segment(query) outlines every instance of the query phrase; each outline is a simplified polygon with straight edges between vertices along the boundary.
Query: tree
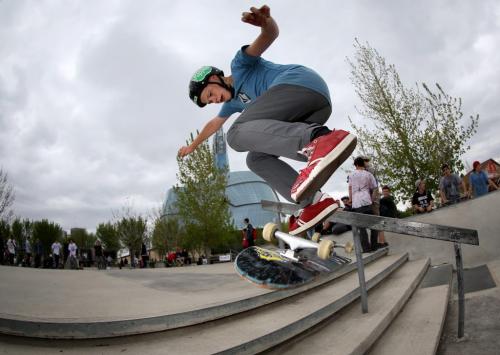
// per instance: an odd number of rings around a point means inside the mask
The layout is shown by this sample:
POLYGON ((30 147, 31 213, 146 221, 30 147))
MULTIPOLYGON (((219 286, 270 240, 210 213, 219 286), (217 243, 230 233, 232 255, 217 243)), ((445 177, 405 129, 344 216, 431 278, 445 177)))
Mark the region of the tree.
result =
POLYGON ((117 222, 115 226, 119 239, 123 245, 129 249, 131 260, 131 266, 134 262, 134 256, 136 252, 141 250, 142 244, 146 240, 147 224, 147 220, 140 216, 135 216, 127 215, 129 216, 124 216, 117 222))
POLYGON ((72 228, 71 231, 71 238, 76 244, 80 249, 90 249, 94 246, 96 239, 95 235, 91 233, 90 234, 83 228, 72 228))
POLYGON ((18 250, 21 251, 21 254, 24 254, 24 250, 23 247, 25 240, 24 224, 23 223, 19 218, 15 218, 11 225, 11 234, 14 239, 15 239, 17 247, 18 250))
MULTIPOLYGON (((209 249, 225 243, 230 237, 230 233, 232 229, 228 201, 225 195, 225 190, 227 182, 227 169, 217 169, 213 155, 206 141, 198 146, 196 150, 185 158, 178 157, 179 172, 177 176, 179 184, 174 188, 177 194, 177 206, 180 219, 183 224, 186 235, 182 245, 189 249, 209 254, 209 249)), ((188 145, 193 141, 192 133, 188 145)))
POLYGON ((15 196, 12 185, 9 184, 8 179, 7 173, 0 169, 0 220, 4 219, 8 221, 12 216, 13 212, 10 208, 14 201, 15 196))
POLYGON ((471 116, 468 124, 464 126, 462 122, 461 99, 450 96, 437 83, 435 93, 423 82, 424 93, 420 92, 418 84, 413 90, 404 86, 394 65, 387 64, 384 58, 368 44, 362 45, 356 40, 354 46, 356 50, 354 60, 347 59, 351 69, 351 80, 363 105, 358 111, 364 118, 371 121, 371 127, 357 125, 349 118, 359 138, 361 152, 372 156, 379 180, 384 184, 390 185, 397 200, 409 200, 415 191, 415 180, 425 177, 429 190, 436 190, 442 172, 440 168, 443 163, 448 163, 453 171, 463 170, 463 164, 460 158, 470 147, 465 144, 477 130, 479 116, 471 116))
POLYGON ((174 217, 166 218, 159 216, 155 221, 154 227, 152 235, 152 240, 153 248, 157 250, 160 255, 165 255, 167 251, 175 247, 180 246, 182 231, 178 219, 174 217))
POLYGON ((96 230, 96 237, 102 242, 104 250, 117 252, 120 248, 120 243, 119 236, 115 227, 116 226, 109 222, 107 223, 103 223, 99 224, 96 230))
POLYGON ((38 240, 42 243, 43 250, 45 255, 48 255, 51 251, 51 246, 56 240, 60 241, 62 237, 63 233, 62 229, 58 224, 53 222, 49 222, 49 221, 45 219, 41 221, 34 221, 32 230, 33 236, 33 241, 38 240))

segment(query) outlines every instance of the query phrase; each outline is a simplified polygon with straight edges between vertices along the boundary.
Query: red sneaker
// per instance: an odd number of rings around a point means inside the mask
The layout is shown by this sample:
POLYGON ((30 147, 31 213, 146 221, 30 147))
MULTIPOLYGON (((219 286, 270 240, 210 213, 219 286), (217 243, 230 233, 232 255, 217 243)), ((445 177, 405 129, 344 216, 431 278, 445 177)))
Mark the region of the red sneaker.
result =
POLYGON ((302 232, 306 231, 322 221, 330 215, 334 213, 337 208, 339 207, 338 202, 326 194, 322 194, 321 198, 316 202, 314 202, 302 209, 298 217, 292 216, 290 217, 289 234, 294 235, 300 234, 302 232))
POLYGON ((333 173, 351 154, 356 147, 357 139, 355 135, 343 130, 334 130, 333 132, 315 139, 305 147, 300 152, 308 157, 308 162, 306 167, 301 170, 291 190, 291 195, 292 199, 298 202, 307 198, 319 190, 323 186, 333 173))

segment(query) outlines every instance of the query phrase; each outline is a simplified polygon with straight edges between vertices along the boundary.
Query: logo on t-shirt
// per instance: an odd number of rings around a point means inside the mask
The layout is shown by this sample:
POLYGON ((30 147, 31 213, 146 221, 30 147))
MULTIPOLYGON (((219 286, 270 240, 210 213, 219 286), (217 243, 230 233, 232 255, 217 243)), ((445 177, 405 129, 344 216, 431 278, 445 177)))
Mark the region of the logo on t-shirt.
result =
POLYGON ((240 92, 239 94, 238 92, 238 96, 242 103, 246 104, 250 102, 251 102, 250 96, 249 98, 245 93, 240 92))

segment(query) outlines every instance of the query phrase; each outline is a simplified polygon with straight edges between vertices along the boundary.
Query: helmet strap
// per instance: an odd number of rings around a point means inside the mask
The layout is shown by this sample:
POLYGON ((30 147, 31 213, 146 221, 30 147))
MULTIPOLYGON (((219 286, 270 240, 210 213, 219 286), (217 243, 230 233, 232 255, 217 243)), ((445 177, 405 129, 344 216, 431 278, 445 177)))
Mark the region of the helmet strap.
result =
POLYGON ((221 79, 222 82, 212 81, 208 81, 207 84, 215 84, 220 86, 227 90, 231 93, 231 98, 234 98, 234 89, 233 87, 226 84, 222 78, 221 79))

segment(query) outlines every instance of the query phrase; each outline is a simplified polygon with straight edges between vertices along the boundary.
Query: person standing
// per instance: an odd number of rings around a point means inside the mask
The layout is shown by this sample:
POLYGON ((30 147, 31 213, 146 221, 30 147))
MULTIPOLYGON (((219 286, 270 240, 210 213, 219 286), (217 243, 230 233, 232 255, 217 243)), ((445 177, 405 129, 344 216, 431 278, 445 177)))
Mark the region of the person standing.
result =
POLYGON ((461 178, 456 174, 452 174, 448 164, 443 164, 441 169, 442 169, 443 176, 441 177, 439 186, 441 199, 442 204, 454 204, 460 202, 460 189, 461 187, 465 195, 468 195, 468 191, 466 189, 465 184, 461 178))
POLYGON ((245 235, 245 238, 247 242, 248 247, 254 246, 255 245, 254 240, 254 228, 250 222, 248 217, 243 220, 246 226, 244 231, 245 235))
POLYGON ((51 246, 52 253, 53 257, 54 266, 57 270, 59 268, 60 254, 62 246, 59 242, 59 241, 56 240, 51 246))
POLYGON ((104 269, 105 267, 105 265, 103 255, 103 251, 101 243, 102 242, 98 239, 97 239, 94 246, 94 251, 95 259, 98 269, 104 269))
POLYGON ((77 252, 78 248, 75 242, 71 239, 70 240, 68 247, 68 256, 70 267, 73 269, 78 267, 77 252))
POLYGON ((469 177, 469 196, 478 197, 488 194, 488 186, 495 190, 499 187, 496 184, 488 178, 488 176, 485 172, 481 170, 480 161, 474 161, 473 166, 473 170, 469 177))
POLYGON ((8 258, 10 266, 14 266, 15 262, 16 251, 17 245, 15 240, 13 237, 9 237, 9 238, 7 241, 8 258))
POLYGON ((43 245, 39 239, 36 239, 34 247, 35 257, 35 268, 38 268, 42 266, 42 265, 43 245))
POLYGON ((27 237, 25 243, 25 264, 27 267, 31 267, 31 263, 32 249, 31 243, 29 237, 27 237))
MULTIPOLYGON (((361 157, 357 157, 354 161, 355 170, 349 177, 349 197, 352 207, 353 212, 373 215, 372 194, 373 189, 377 188, 377 183, 373 175, 369 172, 365 170, 364 159, 361 157)), ((378 243, 378 232, 375 230, 370 230, 370 244, 368 241, 367 233, 365 228, 360 228, 361 245, 364 253, 376 250, 378 243)))
MULTIPOLYGON (((394 197, 391 194, 390 186, 386 185, 382 189, 382 197, 380 200, 380 216, 393 218, 397 218, 398 213, 396 205, 394 201, 394 197)), ((378 247, 387 247, 388 243, 386 242, 385 237, 384 231, 379 231, 378 240, 378 247)))

